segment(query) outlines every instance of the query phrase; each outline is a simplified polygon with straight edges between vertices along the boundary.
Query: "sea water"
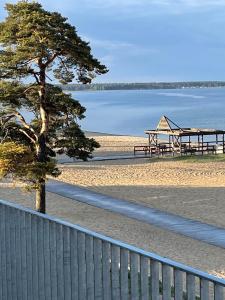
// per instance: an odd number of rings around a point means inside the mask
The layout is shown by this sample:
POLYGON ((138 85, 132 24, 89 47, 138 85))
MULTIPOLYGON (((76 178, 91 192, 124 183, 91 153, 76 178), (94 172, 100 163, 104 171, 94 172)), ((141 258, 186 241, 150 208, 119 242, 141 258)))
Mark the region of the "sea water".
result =
POLYGON ((155 129, 161 116, 165 115, 174 122, 181 127, 188 127, 225 129, 225 88, 198 88, 194 89, 146 90, 125 90, 103 91, 80 91, 72 92, 73 98, 80 101, 81 104, 86 107, 86 118, 80 122, 81 127, 85 130, 118 134, 124 134, 142 136, 145 129, 155 129))

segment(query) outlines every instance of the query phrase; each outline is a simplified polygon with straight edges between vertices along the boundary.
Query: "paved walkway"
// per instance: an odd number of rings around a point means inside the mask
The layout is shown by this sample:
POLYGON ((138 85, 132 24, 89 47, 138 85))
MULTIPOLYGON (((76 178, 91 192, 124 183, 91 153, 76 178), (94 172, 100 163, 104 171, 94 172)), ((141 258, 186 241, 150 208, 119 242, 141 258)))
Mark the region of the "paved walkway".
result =
POLYGON ((170 213, 165 212, 160 210, 147 207, 146 206, 123 200, 118 199, 98 193, 73 185, 54 180, 50 180, 47 185, 47 191, 66 197, 100 208, 124 215, 131 218, 160 227, 161 228, 180 234, 223 248, 225 248, 225 229, 183 217, 170 213))
MULTIPOLYGON (((91 158, 93 159, 88 159, 88 161, 101 161, 116 160, 129 159, 146 158, 150 158, 150 156, 149 154, 145 155, 139 154, 133 155, 135 154, 128 154, 124 155, 116 155, 98 156, 91 158)), ((59 158, 58 161, 58 163, 63 164, 74 164, 79 163, 84 161, 81 160, 76 160, 74 161, 71 159, 70 158, 64 159, 59 158)))

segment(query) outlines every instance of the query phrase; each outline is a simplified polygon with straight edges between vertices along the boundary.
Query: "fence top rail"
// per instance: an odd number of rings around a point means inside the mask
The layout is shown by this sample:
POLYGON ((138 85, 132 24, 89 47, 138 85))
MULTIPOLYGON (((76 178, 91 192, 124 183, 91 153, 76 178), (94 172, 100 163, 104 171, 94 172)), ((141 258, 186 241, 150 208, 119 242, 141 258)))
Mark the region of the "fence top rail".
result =
POLYGON ((120 247, 157 261, 161 263, 182 271, 207 280, 223 286, 225 286, 225 280, 209 274, 207 273, 172 260, 158 255, 154 253, 146 251, 136 247, 103 235, 82 227, 78 225, 62 220, 56 217, 45 214, 40 213, 26 207, 10 202, 0 199, 0 205, 11 207, 19 210, 39 217, 71 228, 84 233, 93 237, 120 247))

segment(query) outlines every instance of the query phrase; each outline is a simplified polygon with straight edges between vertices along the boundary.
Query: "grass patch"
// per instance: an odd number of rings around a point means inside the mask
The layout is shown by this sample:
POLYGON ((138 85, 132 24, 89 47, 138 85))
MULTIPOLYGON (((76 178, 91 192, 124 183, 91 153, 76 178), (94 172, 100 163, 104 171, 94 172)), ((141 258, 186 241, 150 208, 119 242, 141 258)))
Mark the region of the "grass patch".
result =
POLYGON ((149 159, 153 162, 172 161, 178 161, 190 163, 198 163, 217 162, 225 162, 225 154, 206 154, 202 155, 187 155, 171 157, 167 157, 163 156, 158 158, 153 158, 149 159))

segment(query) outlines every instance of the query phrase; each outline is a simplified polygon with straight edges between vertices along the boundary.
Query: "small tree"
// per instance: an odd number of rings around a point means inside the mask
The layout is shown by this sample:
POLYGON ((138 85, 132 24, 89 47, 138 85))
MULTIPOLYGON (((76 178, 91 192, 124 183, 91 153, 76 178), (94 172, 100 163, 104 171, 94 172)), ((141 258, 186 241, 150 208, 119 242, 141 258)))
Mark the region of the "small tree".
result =
MULTIPOLYGON (((0 23, 0 109, 0 140, 2 144, 12 141, 24 147, 25 154, 30 151, 28 160, 24 162, 23 172, 17 172, 18 168, 8 168, 4 175, 14 171, 14 175, 26 180, 31 180, 36 191, 36 210, 45 213, 45 184, 47 175, 59 176, 59 171, 56 166, 56 161, 52 158, 58 153, 65 153, 71 157, 80 158, 86 160, 94 149, 99 146, 95 140, 86 138, 76 121, 84 117, 85 108, 83 107, 69 95, 64 93, 60 88, 47 83, 51 77, 66 85, 74 79, 85 84, 91 82, 94 77, 107 72, 107 68, 92 56, 90 46, 77 35, 75 27, 67 23, 67 19, 63 17, 58 13, 45 11, 40 4, 35 2, 21 1, 16 4, 5 4, 8 15, 4 22, 0 23), (26 120, 22 112, 29 111, 32 115, 31 121, 26 120), (29 161, 33 154, 33 159, 29 161)), ((0 164, 1 162, 1 155, 7 147, 13 147, 10 143, 0 148, 0 164)), ((9 159, 11 164, 17 160, 9 159)))

